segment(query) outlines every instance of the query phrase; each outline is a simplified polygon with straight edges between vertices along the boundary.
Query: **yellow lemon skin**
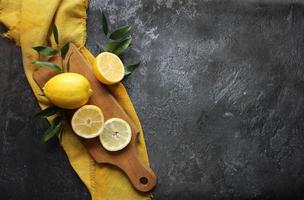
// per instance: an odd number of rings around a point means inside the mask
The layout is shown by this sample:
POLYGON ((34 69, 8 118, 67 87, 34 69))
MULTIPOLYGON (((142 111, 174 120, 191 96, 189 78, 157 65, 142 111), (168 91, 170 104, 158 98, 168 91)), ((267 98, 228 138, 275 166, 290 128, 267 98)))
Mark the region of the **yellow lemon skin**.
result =
POLYGON ((83 76, 79 74, 75 73, 63 73, 58 75, 57 75, 50 79, 45 85, 43 89, 45 95, 49 100, 53 104, 61 108, 68 109, 75 109, 80 107, 86 104, 92 94, 92 90, 89 81, 83 76))

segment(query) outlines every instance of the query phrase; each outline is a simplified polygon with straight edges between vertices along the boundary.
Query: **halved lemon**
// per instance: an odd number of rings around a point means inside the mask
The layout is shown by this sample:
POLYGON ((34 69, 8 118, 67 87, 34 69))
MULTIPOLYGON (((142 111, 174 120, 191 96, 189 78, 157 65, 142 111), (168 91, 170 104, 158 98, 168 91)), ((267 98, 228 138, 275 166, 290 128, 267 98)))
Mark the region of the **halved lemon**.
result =
POLYGON ((92 138, 96 137, 100 135, 104 128, 104 117, 102 112, 100 108, 94 105, 85 105, 77 110, 74 114, 71 121, 71 125, 73 130, 77 135, 82 137, 85 138, 92 138))
POLYGON ((109 85, 114 84, 122 80, 124 76, 125 71, 124 70, 124 66, 122 62, 118 56, 112 53, 108 52, 103 52, 98 55, 95 60, 95 63, 93 67, 93 71, 97 79, 103 83, 109 85))
POLYGON ((131 135, 132 135, 130 126, 127 122, 119 118, 113 118, 106 121, 105 124, 104 128, 102 132, 99 137, 102 145, 106 150, 111 151, 118 151, 124 148, 130 143, 131 139, 131 135))

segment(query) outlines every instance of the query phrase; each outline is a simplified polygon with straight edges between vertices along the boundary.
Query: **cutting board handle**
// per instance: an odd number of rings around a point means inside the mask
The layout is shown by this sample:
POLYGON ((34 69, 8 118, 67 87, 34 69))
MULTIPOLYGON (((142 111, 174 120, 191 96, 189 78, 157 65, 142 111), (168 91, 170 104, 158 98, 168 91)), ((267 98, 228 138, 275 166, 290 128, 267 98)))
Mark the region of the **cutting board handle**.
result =
MULTIPOLYGON (((152 170, 140 161, 136 155, 136 152, 133 153, 124 155, 126 156, 124 160, 118 163, 116 163, 118 166, 120 168, 126 173, 129 179, 132 183, 134 187, 140 191, 145 192, 149 191, 155 187, 157 180, 156 176, 152 170)), ((137 148, 133 148, 131 149, 135 149, 137 148)))

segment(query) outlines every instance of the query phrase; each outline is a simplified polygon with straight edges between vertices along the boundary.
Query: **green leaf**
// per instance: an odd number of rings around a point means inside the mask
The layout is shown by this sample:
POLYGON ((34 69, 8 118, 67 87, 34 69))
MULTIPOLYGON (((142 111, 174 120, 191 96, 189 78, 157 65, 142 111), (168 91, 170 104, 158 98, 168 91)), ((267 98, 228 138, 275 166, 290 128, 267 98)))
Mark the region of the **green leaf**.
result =
POLYGON ((131 28, 131 26, 123 26, 119 28, 112 33, 111 33, 109 38, 113 40, 117 40, 124 37, 125 36, 130 32, 131 28))
POLYGON ((58 30, 56 24, 53 25, 53 31, 52 29, 54 37, 54 38, 57 45, 59 44, 58 30))
POLYGON ((102 25, 103 31, 106 36, 108 35, 108 29, 109 31, 108 24, 108 20, 105 13, 101 10, 102 16, 102 25))
POLYGON ((128 39, 121 41, 117 48, 111 53, 113 53, 117 55, 123 54, 122 53, 126 50, 127 50, 130 45, 131 45, 132 39, 133 38, 128 38, 128 39))
POLYGON ((56 55, 57 51, 57 50, 50 47, 42 46, 37 46, 32 48, 37 51, 39 53, 45 56, 52 56, 56 55))
POLYGON ((73 54, 73 52, 72 52, 69 57, 67 63, 67 72, 71 71, 70 70, 70 61, 71 57, 73 54))
POLYGON ((35 114, 34 118, 45 118, 53 115, 57 113, 58 112, 58 108, 56 107, 50 106, 52 107, 49 107, 45 109, 40 111, 36 114, 35 114))
POLYGON ((58 117, 55 117, 51 124, 51 125, 46 131, 43 135, 42 138, 41 143, 45 143, 52 138, 58 134, 62 128, 63 124, 62 121, 62 117, 60 116, 56 116, 58 117))
POLYGON ((128 36, 128 37, 121 40, 112 40, 108 42, 105 48, 105 50, 113 53, 126 44, 131 42, 132 39, 131 36, 128 36))
POLYGON ((109 41, 106 45, 104 49, 106 51, 111 52, 115 50, 118 46, 120 42, 116 41, 109 41))
POLYGON ((69 42, 65 44, 61 49, 61 55, 62 59, 65 59, 67 53, 69 49, 69 45, 70 43, 69 42))
POLYGON ((45 67, 53 69, 53 70, 61 72, 62 70, 58 65, 50 62, 42 61, 34 61, 33 64, 39 65, 41 67, 45 67))
POLYGON ((125 75, 124 73, 125 76, 131 74, 140 64, 140 62, 138 62, 138 63, 125 66, 125 75))

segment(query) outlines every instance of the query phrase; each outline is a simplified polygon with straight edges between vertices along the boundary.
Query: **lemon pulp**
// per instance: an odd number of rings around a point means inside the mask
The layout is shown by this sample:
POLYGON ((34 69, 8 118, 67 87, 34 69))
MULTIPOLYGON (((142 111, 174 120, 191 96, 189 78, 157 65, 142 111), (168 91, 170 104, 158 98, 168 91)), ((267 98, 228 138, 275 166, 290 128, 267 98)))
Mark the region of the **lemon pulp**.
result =
POLYGON ((105 124, 104 128, 102 132, 99 137, 101 143, 106 150, 111 151, 118 151, 124 148, 130 143, 131 139, 131 135, 132 135, 130 126, 127 122, 119 118, 113 118, 106 121, 105 124))
POLYGON ((122 80, 124 76, 124 66, 122 62, 118 56, 112 53, 108 52, 103 52, 98 55, 95 60, 95 63, 93 67, 93 71, 96 78, 103 83, 108 85, 117 83, 118 82, 122 80))
POLYGON ((71 123, 73 131, 78 135, 84 138, 93 138, 99 135, 103 131, 104 127, 104 117, 102 112, 100 108, 96 106, 92 105, 85 105, 77 110, 73 115, 71 123))

